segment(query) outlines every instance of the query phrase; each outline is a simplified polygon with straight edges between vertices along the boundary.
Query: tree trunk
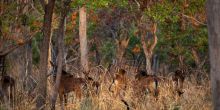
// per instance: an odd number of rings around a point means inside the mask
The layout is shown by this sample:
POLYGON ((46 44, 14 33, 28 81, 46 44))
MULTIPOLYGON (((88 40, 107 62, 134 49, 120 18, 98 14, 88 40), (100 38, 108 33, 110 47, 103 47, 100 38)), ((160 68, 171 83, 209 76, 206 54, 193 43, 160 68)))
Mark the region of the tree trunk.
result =
POLYGON ((152 74, 151 61, 151 57, 153 56, 149 53, 146 42, 145 41, 146 32, 144 32, 141 36, 141 41, 145 56, 146 64, 146 70, 148 74, 152 74))
POLYGON ((88 72, 89 70, 88 54, 87 40, 87 36, 86 29, 87 27, 86 24, 87 26, 86 22, 87 24, 86 17, 86 10, 85 6, 84 6, 80 8, 79 11, 79 19, 80 17, 79 25, 79 29, 80 45, 81 60, 81 64, 84 72, 85 71, 88 72))
POLYGON ((211 72, 210 70, 211 76, 212 92, 213 94, 214 110, 220 110, 220 56, 219 58, 220 54, 220 1, 218 0, 208 0, 207 3, 207 15, 208 27, 209 45, 209 52, 210 58, 211 72))
POLYGON ((58 93, 59 86, 60 84, 60 80, 62 75, 62 71, 63 57, 64 57, 63 53, 64 49, 63 50, 64 46, 64 41, 65 29, 65 25, 66 17, 68 13, 69 9, 69 5, 71 1, 72 0, 67 0, 69 1, 65 1, 67 2, 62 4, 65 4, 63 7, 61 15, 60 24, 59 23, 58 38, 57 37, 58 45, 58 55, 57 59, 58 63, 57 62, 58 66, 56 77, 56 80, 55 85, 52 92, 52 100, 51 98, 52 104, 52 110, 55 110, 55 105, 58 93))
POLYGON ((58 67, 57 70, 56 77, 55 81, 56 80, 55 84, 53 88, 51 100, 52 102, 52 110, 55 110, 55 105, 57 97, 57 94, 59 86, 62 73, 61 74, 62 70, 62 66, 63 62, 62 63, 63 55, 64 41, 63 42, 64 38, 63 40, 64 36, 64 28, 65 16, 63 19, 63 16, 62 16, 59 28, 58 36, 57 40, 59 47, 58 45, 58 50, 57 63, 58 67))
MULTIPOLYGON (((144 30, 142 31, 141 36, 141 41, 145 56, 146 60, 146 69, 148 74, 153 74, 152 68, 151 67, 151 63, 153 52, 154 49, 157 43, 157 38, 156 33, 157 25, 158 24, 154 23, 151 31, 153 32, 151 32, 153 35, 153 42, 151 44, 147 44, 145 40, 145 38, 147 34, 148 33, 144 30)), ((149 43, 151 42, 146 41, 149 43)))
POLYGON ((26 72, 25 77, 25 85, 24 83, 25 88, 23 88, 29 92, 27 93, 31 93, 33 89, 33 82, 31 78, 32 72, 32 43, 31 42, 27 44, 26 47, 26 70, 25 74, 26 72))
POLYGON ((38 77, 38 82, 37 90, 38 96, 36 100, 36 107, 38 110, 41 109, 45 109, 46 99, 47 93, 47 79, 48 61, 48 53, 50 40, 51 38, 52 16, 55 3, 55 0, 50 0, 47 2, 49 3, 44 6, 46 7, 43 7, 45 12, 44 18, 43 31, 43 39, 40 56, 40 63, 39 65, 40 69, 40 73, 38 77))

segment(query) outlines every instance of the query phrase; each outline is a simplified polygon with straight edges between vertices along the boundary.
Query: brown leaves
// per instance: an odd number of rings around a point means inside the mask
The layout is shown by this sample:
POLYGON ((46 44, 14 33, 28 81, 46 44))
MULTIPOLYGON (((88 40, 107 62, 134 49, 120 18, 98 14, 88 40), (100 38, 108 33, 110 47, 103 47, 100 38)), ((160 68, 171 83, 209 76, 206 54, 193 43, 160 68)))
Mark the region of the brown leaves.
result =
POLYGON ((136 44, 134 48, 133 47, 132 52, 136 54, 141 52, 141 50, 140 46, 136 44))
POLYGON ((18 45, 23 45, 24 44, 24 40, 22 39, 17 39, 16 42, 18 45))
POLYGON ((72 13, 71 18, 71 22, 73 27, 76 25, 77 13, 76 11, 72 13))
POLYGON ((38 27, 38 28, 42 27, 43 23, 39 21, 34 21, 33 24, 34 27, 38 27))

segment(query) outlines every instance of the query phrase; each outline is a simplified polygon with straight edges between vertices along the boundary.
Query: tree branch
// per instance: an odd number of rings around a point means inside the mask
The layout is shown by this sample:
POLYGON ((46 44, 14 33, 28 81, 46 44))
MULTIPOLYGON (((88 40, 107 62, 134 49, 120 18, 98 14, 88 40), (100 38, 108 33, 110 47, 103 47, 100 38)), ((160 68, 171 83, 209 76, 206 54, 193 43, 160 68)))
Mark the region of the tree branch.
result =
POLYGON ((36 35, 37 32, 39 31, 31 33, 29 35, 30 37, 23 41, 15 45, 11 45, 6 48, 6 50, 0 50, 0 56, 5 56, 17 48, 24 45, 30 41, 31 41, 35 33, 36 35))
POLYGON ((186 15, 182 14, 182 16, 193 20, 198 23, 202 25, 203 25, 207 26, 208 25, 204 23, 191 16, 186 15))
POLYGON ((136 3, 138 7, 138 10, 140 10, 140 3, 136 0, 134 0, 136 3))
POLYGON ((151 55, 154 48, 155 48, 158 40, 156 34, 157 24, 155 22, 153 25, 153 31, 152 29, 153 36, 153 40, 154 40, 152 44, 150 46, 148 50, 150 54, 151 52, 151 55))
POLYGON ((148 55, 148 51, 147 46, 145 40, 146 32, 143 32, 142 36, 141 34, 141 41, 142 45, 145 55, 148 55))

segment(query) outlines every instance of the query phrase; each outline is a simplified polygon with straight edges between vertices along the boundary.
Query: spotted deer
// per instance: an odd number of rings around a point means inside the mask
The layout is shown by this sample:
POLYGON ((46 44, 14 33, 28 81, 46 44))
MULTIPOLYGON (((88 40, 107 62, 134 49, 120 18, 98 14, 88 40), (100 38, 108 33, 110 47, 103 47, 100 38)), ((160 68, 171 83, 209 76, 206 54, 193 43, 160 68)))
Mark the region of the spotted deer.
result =
POLYGON ((136 82, 135 80, 134 91, 135 89, 138 94, 147 93, 153 94, 153 95, 157 100, 159 93, 159 84, 160 80, 157 76, 153 75, 149 75, 145 72, 147 71, 140 70, 142 71, 138 71, 138 72, 135 76, 136 82))
MULTIPOLYGON (((60 84, 58 90, 59 97, 60 99, 61 107, 63 104, 63 98, 64 100, 65 106, 67 103, 67 94, 71 92, 74 92, 77 98, 80 99, 82 98, 82 95, 84 87, 86 87, 87 86, 86 81, 84 78, 77 78, 73 75, 69 73, 64 70, 62 70, 62 76, 61 74, 60 84)), ((58 67, 55 65, 51 62, 50 62, 52 66, 56 69, 58 67)), ((54 79, 56 79, 56 75, 54 75, 54 79)))
POLYGON ((119 93, 123 91, 121 90, 125 90, 127 86, 127 80, 126 71, 123 69, 119 69, 119 71, 113 79, 113 80, 109 88, 110 93, 111 92, 114 92, 115 94, 115 96, 117 96, 121 94, 119 93), (114 91, 113 89, 114 87, 114 91))
POLYGON ((124 100, 124 92, 125 92, 128 85, 128 79, 126 75, 126 71, 123 69, 119 69, 118 74, 117 72, 115 77, 114 77, 112 82, 109 88, 109 91, 114 93, 115 97, 118 97, 119 95, 120 100, 126 105, 127 109, 127 110, 131 109, 130 108, 128 104, 127 101, 124 100))
POLYGON ((184 92, 183 91, 183 85, 186 75, 186 73, 182 70, 178 70, 180 69, 176 70, 173 76, 172 77, 173 83, 174 81, 174 86, 175 90, 180 97, 184 92))

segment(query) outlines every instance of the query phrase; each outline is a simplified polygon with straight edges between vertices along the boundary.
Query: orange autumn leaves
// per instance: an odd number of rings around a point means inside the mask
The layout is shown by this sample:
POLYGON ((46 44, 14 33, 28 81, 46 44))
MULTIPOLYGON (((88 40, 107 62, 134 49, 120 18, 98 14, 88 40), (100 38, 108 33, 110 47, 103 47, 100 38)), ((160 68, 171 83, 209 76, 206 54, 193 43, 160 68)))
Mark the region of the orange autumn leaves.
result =
POLYGON ((74 28, 76 24, 77 15, 77 12, 76 11, 72 13, 71 16, 71 23, 74 28))

